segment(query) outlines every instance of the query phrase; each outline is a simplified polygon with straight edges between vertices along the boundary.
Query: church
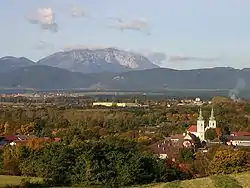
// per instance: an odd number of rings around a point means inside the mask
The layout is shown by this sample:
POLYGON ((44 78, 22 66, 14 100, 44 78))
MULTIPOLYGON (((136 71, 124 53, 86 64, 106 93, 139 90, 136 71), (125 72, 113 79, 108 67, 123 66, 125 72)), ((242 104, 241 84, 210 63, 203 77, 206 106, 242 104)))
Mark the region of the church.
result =
POLYGON ((202 109, 200 109, 199 116, 197 120, 197 125, 193 125, 191 126, 187 129, 187 133, 190 133, 196 136, 197 137, 199 137, 201 141, 204 141, 205 139, 205 134, 206 130, 212 128, 216 129, 216 120, 214 116, 214 110, 212 107, 211 112, 211 114, 209 119, 208 126, 205 127, 205 122, 202 115, 202 109))

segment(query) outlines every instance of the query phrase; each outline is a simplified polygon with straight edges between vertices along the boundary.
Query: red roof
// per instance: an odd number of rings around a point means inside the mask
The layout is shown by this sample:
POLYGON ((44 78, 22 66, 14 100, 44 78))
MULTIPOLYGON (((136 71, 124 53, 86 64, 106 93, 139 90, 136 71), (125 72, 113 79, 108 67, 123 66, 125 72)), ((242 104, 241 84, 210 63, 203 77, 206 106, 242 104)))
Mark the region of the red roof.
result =
POLYGON ((4 139, 6 141, 12 141, 17 140, 17 137, 13 135, 7 135, 9 136, 5 136, 4 139))
POLYGON ((189 132, 197 132, 197 126, 196 125, 192 125, 186 130, 189 132))
POLYGON ((60 142, 61 140, 61 138, 54 138, 55 143, 56 142, 60 142))
POLYGON ((240 132, 232 132, 232 135, 235 136, 250 136, 250 132, 238 131, 240 132))

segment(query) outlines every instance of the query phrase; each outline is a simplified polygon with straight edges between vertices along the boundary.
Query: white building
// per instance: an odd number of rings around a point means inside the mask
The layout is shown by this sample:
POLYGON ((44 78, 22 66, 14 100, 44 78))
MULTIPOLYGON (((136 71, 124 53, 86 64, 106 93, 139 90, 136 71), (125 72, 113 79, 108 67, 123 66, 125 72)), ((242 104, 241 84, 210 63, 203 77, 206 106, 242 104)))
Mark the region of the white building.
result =
POLYGON ((197 120, 197 125, 193 125, 188 128, 187 131, 189 133, 193 134, 197 137, 199 137, 201 141, 204 141, 205 139, 205 131, 210 128, 212 128, 216 129, 216 121, 214 115, 214 111, 212 107, 210 118, 209 119, 208 126, 205 127, 205 122, 202 115, 202 109, 200 109, 199 116, 197 120))

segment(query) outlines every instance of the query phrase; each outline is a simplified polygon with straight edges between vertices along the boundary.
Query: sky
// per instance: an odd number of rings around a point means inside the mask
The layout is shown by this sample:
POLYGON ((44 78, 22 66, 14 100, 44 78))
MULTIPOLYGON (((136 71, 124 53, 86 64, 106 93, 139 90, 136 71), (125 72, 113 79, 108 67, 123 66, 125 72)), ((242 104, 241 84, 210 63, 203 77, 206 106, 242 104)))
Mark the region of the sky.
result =
POLYGON ((129 50, 139 53, 151 58, 157 59, 156 63, 163 67, 182 69, 189 69, 209 67, 222 67, 222 66, 238 68, 250 67, 250 21, 250 0, 125 0, 24 0, 20 1, 14 0, 5 0, 1 2, 0 11, 0 18, 1 32, 0 39, 1 43, 0 50, 0 57, 9 55, 19 57, 23 56, 36 61, 46 56, 65 49, 84 48, 96 48, 115 47, 120 49, 129 50))

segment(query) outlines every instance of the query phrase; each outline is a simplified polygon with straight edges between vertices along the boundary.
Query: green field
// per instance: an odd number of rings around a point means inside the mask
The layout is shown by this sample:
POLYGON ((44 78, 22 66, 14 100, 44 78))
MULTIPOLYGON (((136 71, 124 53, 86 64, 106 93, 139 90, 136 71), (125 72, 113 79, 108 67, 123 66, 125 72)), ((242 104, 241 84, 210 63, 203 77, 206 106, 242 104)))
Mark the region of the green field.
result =
MULTIPOLYGON (((166 183, 162 183, 133 187, 136 188, 250 188, 250 172, 246 172, 248 173, 235 174, 231 175, 225 175, 213 176, 204 178, 200 178, 191 180, 179 181, 166 183)), ((21 181, 23 177, 17 176, 1 176, 0 174, 0 187, 3 187, 7 185, 20 185, 21 181)), ((42 180, 38 178, 33 178, 32 181, 37 182, 42 180)))
POLYGON ((250 171, 246 173, 237 174, 229 175, 213 176, 209 177, 196 179, 190 180, 180 181, 167 183, 151 184, 152 185, 139 186, 136 188, 250 188, 250 171))

